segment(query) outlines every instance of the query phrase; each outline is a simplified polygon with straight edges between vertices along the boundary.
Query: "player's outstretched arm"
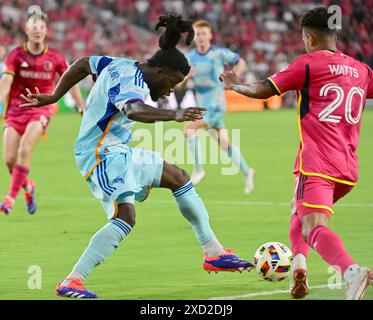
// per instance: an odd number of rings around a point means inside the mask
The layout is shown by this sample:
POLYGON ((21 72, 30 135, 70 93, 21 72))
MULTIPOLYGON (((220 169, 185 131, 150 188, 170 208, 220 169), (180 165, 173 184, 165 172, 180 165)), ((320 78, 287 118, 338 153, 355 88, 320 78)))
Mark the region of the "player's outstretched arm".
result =
POLYGON ((272 88, 264 81, 254 81, 248 84, 242 84, 238 78, 232 71, 227 71, 220 75, 221 82, 222 80, 228 88, 246 96, 257 99, 266 99, 276 94, 272 88))
POLYGON ((51 94, 40 94, 39 90, 35 88, 36 93, 31 93, 30 89, 26 89, 28 93, 27 96, 21 95, 21 97, 27 102, 19 106, 22 107, 39 107, 55 103, 62 97, 75 85, 86 77, 91 74, 91 70, 89 64, 89 57, 82 57, 75 62, 64 72, 59 81, 53 93, 51 94))
POLYGON ((146 123, 153 123, 157 121, 175 121, 179 122, 199 120, 203 118, 203 114, 206 109, 202 108, 189 108, 182 110, 174 111, 176 110, 168 110, 155 108, 141 102, 137 101, 129 104, 125 104, 123 111, 127 116, 130 120, 146 123))

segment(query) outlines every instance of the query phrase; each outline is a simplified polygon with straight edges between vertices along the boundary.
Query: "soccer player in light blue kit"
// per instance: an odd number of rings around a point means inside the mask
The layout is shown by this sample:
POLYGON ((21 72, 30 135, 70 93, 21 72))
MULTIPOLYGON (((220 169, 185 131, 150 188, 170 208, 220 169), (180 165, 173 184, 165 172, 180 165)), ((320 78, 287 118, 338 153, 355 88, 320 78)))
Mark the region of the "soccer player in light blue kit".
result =
POLYGON ((219 47, 212 45, 212 29, 210 23, 205 20, 199 20, 193 23, 195 34, 195 40, 196 48, 186 55, 192 68, 189 77, 193 77, 193 81, 195 86, 196 98, 198 105, 207 109, 203 119, 189 123, 185 129, 185 133, 188 143, 189 148, 194 156, 194 168, 191 179, 194 184, 199 183, 205 176, 205 172, 203 168, 201 149, 196 132, 199 129, 207 129, 212 137, 216 139, 221 149, 225 150, 235 164, 239 167, 245 178, 245 195, 253 192, 255 171, 248 166, 239 149, 230 142, 224 123, 224 114, 226 110, 226 101, 224 91, 224 85, 219 79, 219 75, 223 72, 225 67, 233 67, 233 71, 239 76, 242 74, 246 66, 245 61, 236 53, 226 48, 219 47))
POLYGON ((188 32, 187 45, 193 40, 192 21, 181 20, 181 16, 162 16, 156 28, 162 26, 166 28, 159 41, 160 49, 146 62, 141 64, 130 59, 101 56, 84 57, 75 62, 62 76, 53 95, 30 94, 23 98, 28 102, 22 107, 35 107, 57 101, 74 85, 90 74, 97 80, 88 97, 78 139, 75 148, 75 158, 81 173, 86 179, 95 197, 100 200, 110 221, 92 237, 90 243, 69 275, 56 288, 56 295, 74 298, 97 298, 96 294, 84 289, 83 282, 95 266, 100 264, 113 253, 120 243, 132 230, 135 224, 135 200, 144 201, 150 187, 168 188, 172 191, 180 211, 189 222, 205 253, 203 267, 207 272, 252 270, 253 265, 237 256, 230 250, 224 248, 214 234, 209 224, 208 214, 187 173, 181 169, 164 161, 158 153, 129 147, 131 136, 131 128, 135 121, 150 123, 157 121, 192 121, 202 119, 204 108, 189 108, 183 111, 163 110, 154 108, 143 103, 148 93, 154 101, 169 94, 178 83, 182 82, 191 69, 184 55, 175 47, 181 36, 181 32, 188 32))

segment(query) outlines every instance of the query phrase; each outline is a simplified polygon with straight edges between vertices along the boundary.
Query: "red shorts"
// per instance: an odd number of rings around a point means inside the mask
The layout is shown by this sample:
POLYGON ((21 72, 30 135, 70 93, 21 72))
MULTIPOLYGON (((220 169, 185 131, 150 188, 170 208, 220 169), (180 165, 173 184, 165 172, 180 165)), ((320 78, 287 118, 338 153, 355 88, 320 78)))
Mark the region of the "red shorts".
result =
POLYGON ((49 110, 44 110, 38 112, 19 115, 7 115, 5 121, 5 127, 11 127, 15 129, 20 136, 24 136, 23 135, 29 123, 33 122, 37 122, 39 121, 42 125, 44 133, 50 121, 51 114, 49 110))
POLYGON ((295 195, 294 193, 295 206, 296 212, 300 220, 301 220, 304 215, 314 213, 321 213, 329 217, 333 212, 333 204, 350 192, 353 188, 353 186, 347 185, 323 178, 315 176, 306 176, 297 172, 295 180, 295 195))

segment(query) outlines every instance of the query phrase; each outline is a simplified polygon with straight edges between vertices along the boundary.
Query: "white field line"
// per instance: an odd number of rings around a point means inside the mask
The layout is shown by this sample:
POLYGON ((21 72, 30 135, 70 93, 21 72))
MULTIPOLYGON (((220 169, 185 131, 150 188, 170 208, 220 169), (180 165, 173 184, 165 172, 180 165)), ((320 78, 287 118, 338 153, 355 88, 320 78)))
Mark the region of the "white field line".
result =
MULTIPOLYGON (((241 200, 243 201, 235 200, 213 200, 204 200, 204 204, 215 204, 241 206, 279 206, 290 207, 290 202, 284 202, 278 201, 280 202, 262 201, 251 201, 241 200)), ((57 201, 80 201, 84 202, 97 201, 94 197, 76 197, 56 196, 52 196, 44 197, 42 196, 37 198, 48 200, 57 201)), ((373 207, 373 203, 342 203, 340 204, 336 204, 336 207, 352 207, 371 208, 373 207)), ((149 199, 152 203, 159 204, 174 204, 175 202, 170 196, 170 200, 157 200, 149 199)))
MULTIPOLYGON (((239 295, 234 296, 216 297, 209 298, 208 300, 234 300, 238 299, 251 298, 261 296, 270 296, 278 294, 290 294, 290 290, 275 290, 271 291, 267 291, 257 292, 239 295)), ((316 286, 312 286, 308 288, 311 289, 311 290, 329 288, 330 285, 320 285, 316 286)), ((332 285, 336 287, 337 288, 342 288, 344 284, 338 283, 332 285)))

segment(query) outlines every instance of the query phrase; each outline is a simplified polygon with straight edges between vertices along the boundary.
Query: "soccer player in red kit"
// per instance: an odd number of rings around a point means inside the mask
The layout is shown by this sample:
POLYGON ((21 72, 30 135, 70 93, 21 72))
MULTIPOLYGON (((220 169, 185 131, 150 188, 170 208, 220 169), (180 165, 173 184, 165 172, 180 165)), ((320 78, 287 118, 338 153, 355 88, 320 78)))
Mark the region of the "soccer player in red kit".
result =
POLYGON ((255 98, 268 98, 275 94, 279 95, 290 90, 296 90, 298 99, 298 122, 300 138, 300 145, 295 164, 295 194, 292 203, 292 212, 289 235, 294 256, 291 280, 291 295, 295 298, 303 298, 308 292, 306 258, 311 247, 329 264, 336 268, 346 280, 346 298, 350 300, 361 299, 373 278, 373 272, 356 264, 344 247, 342 240, 327 226, 329 218, 333 211, 333 204, 350 192, 357 183, 358 177, 358 159, 356 152, 358 145, 362 112, 367 98, 373 98, 373 71, 366 65, 338 51, 336 46, 337 36, 335 29, 331 29, 328 24, 333 16, 324 8, 320 7, 306 11, 301 20, 302 34, 307 54, 300 56, 281 71, 263 81, 259 81, 246 85, 241 84, 232 72, 226 72, 221 75, 222 80, 232 89, 244 95, 255 98))
MULTIPOLYGON (((21 188, 25 190, 26 203, 29 214, 36 212, 37 206, 35 199, 35 183, 28 179, 32 151, 46 129, 50 119, 52 106, 47 106, 39 109, 31 108, 22 109, 18 107, 22 103, 21 94, 27 95, 26 88, 38 88, 44 92, 53 92, 56 74, 61 75, 69 67, 63 55, 46 45, 45 39, 47 32, 47 16, 41 12, 34 12, 26 17, 25 31, 28 38, 27 42, 11 51, 6 58, 3 77, 0 81, 0 101, 8 95, 4 112, 5 126, 3 141, 3 157, 11 175, 11 180, 8 194, 0 205, 0 213, 9 214, 14 205, 15 200, 21 188)), ((83 111, 84 103, 78 87, 74 87, 71 92, 79 111, 83 111)))

